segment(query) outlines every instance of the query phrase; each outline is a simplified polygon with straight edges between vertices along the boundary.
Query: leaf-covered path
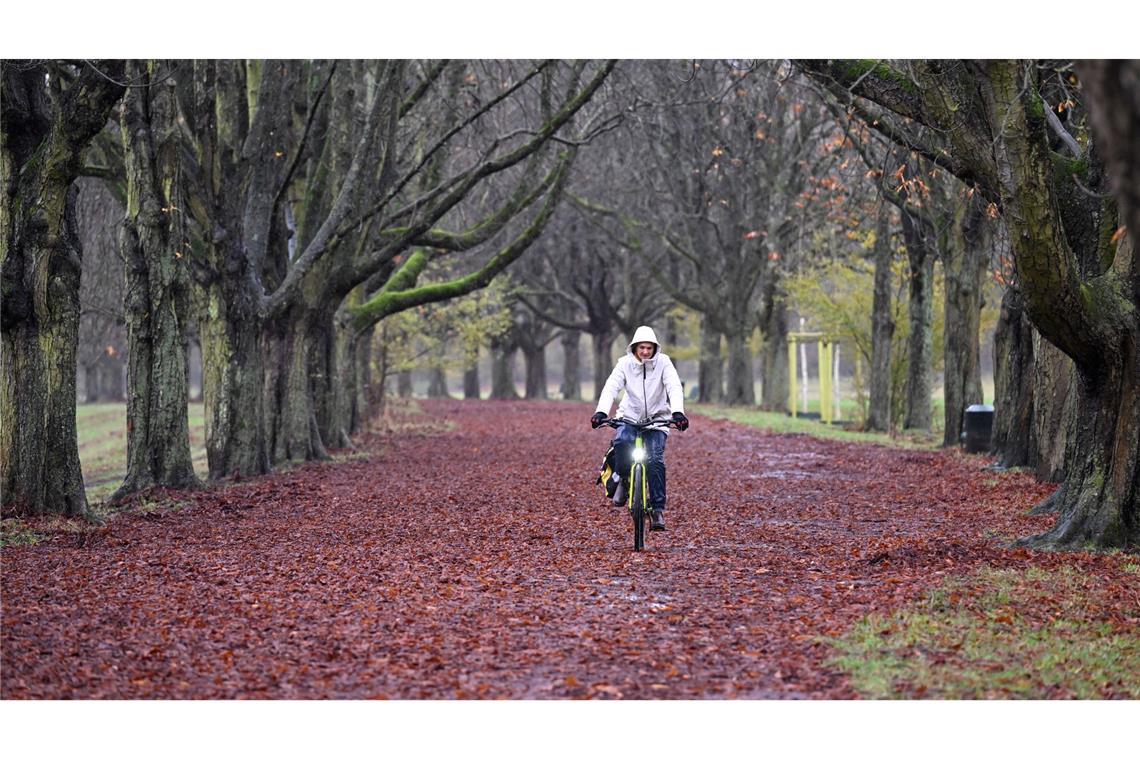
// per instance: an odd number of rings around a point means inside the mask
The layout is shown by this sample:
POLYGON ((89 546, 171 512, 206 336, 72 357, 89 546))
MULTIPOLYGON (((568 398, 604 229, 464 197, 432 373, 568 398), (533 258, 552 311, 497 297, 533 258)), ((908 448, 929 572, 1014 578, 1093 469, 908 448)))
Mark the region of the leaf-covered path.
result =
POLYGON ((184 507, 118 517, 104 530, 83 534, 60 532, 42 544, 3 550, 2 698, 848 698, 855 692, 827 662, 833 651, 821 640, 873 611, 885 612, 919 598, 946 576, 979 564, 1016 567, 1028 553, 1000 548, 1000 539, 1041 531, 1050 519, 1025 517, 1026 507, 1050 492, 1026 476, 983 473, 982 460, 952 452, 911 452, 759 431, 695 416, 690 431, 670 435, 668 531, 648 534, 646 552, 633 554, 627 515, 601 499, 594 472, 611 430, 588 430, 588 406, 553 402, 424 402, 427 417, 450 423, 366 440, 367 458, 312 465, 210 491, 174 494, 184 507))

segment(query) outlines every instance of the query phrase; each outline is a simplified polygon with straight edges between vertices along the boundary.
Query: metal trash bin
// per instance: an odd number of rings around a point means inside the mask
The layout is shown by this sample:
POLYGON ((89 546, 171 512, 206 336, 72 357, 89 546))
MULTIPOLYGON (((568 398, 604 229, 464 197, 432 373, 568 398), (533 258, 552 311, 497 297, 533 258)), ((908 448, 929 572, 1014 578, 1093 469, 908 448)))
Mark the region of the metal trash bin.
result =
POLYGON ((965 449, 967 453, 980 453, 990 450, 992 434, 994 410, 993 406, 982 404, 970 405, 965 411, 964 430, 965 449))

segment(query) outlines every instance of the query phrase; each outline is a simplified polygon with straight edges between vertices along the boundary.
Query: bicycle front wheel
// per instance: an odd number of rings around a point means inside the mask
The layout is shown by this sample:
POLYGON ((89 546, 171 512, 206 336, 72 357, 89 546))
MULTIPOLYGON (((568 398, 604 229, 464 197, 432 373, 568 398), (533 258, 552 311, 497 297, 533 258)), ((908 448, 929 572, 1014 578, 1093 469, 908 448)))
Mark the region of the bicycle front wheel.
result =
POLYGON ((636 465, 632 468, 630 487, 630 512, 633 520, 634 530, 634 551, 642 551, 644 546, 645 524, 647 505, 647 495, 645 491, 645 477, 643 465, 636 465))

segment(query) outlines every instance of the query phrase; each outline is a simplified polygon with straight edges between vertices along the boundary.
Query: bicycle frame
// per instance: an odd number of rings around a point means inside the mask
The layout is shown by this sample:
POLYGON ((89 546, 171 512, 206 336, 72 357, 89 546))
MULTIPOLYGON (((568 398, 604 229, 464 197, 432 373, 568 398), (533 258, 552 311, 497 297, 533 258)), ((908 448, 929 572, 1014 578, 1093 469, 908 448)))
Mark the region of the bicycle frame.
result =
POLYGON ((629 474, 627 482, 627 504, 634 526, 634 551, 642 551, 644 547, 645 524, 650 518, 648 479, 646 462, 647 458, 643 432, 648 429, 660 429, 664 427, 676 427, 675 423, 668 421, 641 423, 611 418, 602 423, 615 429, 625 426, 635 427, 637 434, 634 441, 629 474))

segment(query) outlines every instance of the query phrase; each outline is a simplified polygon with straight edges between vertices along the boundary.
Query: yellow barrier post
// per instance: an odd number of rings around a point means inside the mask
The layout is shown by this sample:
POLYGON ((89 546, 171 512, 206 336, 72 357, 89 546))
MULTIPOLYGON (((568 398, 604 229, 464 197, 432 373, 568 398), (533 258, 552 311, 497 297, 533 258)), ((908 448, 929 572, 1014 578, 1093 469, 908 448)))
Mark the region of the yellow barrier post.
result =
POLYGON ((825 339, 818 342, 819 370, 820 416, 821 422, 829 425, 832 421, 832 375, 831 371, 832 357, 832 343, 825 339))
POLYGON ((797 338, 793 335, 789 335, 788 340, 788 344, 789 360, 788 364, 789 370, 789 412, 794 419, 797 415, 797 338))

